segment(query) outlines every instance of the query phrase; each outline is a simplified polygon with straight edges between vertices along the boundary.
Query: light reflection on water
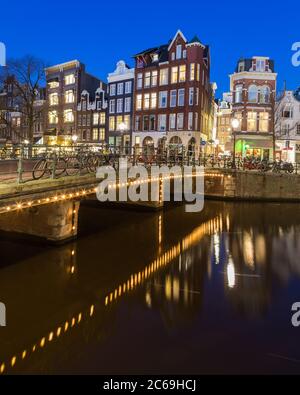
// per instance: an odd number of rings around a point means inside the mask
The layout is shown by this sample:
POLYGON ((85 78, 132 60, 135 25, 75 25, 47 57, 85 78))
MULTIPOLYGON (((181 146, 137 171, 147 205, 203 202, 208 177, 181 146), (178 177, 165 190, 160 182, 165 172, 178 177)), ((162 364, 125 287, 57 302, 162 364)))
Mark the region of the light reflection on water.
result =
POLYGON ((3 240, 1 251, 11 264, 2 266, 0 281, 0 299, 6 304, 8 313, 7 328, 0 328, 0 373, 200 373, 299 372, 300 367, 288 359, 298 360, 300 355, 293 343, 297 338, 297 330, 290 325, 290 308, 299 295, 299 216, 294 205, 238 204, 207 202, 204 213, 187 215, 182 207, 173 208, 157 214, 114 211, 86 207, 81 210, 81 229, 94 228, 92 233, 83 235, 78 241, 59 248, 44 248, 3 240), (117 364, 115 357, 122 355, 117 364))

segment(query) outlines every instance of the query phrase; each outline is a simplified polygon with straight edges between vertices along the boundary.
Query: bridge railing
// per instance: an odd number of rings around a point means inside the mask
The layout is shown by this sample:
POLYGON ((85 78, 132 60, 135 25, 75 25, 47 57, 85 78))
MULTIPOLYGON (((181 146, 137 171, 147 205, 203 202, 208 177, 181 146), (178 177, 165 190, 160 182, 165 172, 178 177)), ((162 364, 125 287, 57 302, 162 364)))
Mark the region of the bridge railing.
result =
POLYGON ((152 147, 106 146, 98 144, 88 145, 56 146, 20 144, 8 147, 0 147, 0 183, 10 183, 15 182, 19 183, 46 178, 58 178, 64 176, 79 176, 94 173, 98 167, 104 165, 118 168, 120 158, 126 158, 129 165, 142 165, 148 167, 153 165, 182 166, 193 166, 200 165, 206 168, 223 170, 234 169, 241 171, 251 171, 270 172, 288 174, 298 174, 300 168, 298 163, 271 162, 252 158, 241 159, 238 155, 234 160, 232 156, 205 155, 204 153, 196 153, 194 149, 187 150, 180 146, 168 146, 162 149, 152 147))

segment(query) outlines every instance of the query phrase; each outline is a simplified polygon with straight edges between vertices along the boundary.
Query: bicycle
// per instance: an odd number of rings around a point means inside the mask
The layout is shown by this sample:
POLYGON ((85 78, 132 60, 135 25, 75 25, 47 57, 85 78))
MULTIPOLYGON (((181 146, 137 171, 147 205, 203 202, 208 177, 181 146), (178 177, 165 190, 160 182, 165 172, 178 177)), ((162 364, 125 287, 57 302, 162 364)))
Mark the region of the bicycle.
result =
POLYGON ((32 175, 34 180, 38 180, 44 177, 46 173, 48 176, 54 175, 55 177, 59 177, 63 175, 66 171, 67 167, 67 163, 64 157, 56 157, 56 155, 52 153, 49 157, 45 157, 41 159, 35 164, 33 168, 32 175))

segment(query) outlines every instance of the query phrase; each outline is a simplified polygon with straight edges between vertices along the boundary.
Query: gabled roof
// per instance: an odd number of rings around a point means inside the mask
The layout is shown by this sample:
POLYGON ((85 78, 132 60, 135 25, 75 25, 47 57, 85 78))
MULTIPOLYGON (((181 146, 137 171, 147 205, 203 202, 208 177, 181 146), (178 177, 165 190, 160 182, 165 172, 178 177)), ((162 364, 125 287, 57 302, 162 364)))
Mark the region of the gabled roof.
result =
POLYGON ((198 43, 202 44, 200 40, 196 34, 189 42, 189 44, 194 43, 198 43))
POLYGON ((178 30, 170 44, 169 43, 168 49, 169 51, 175 41, 178 35, 180 35, 185 42, 186 44, 187 42, 187 40, 181 31, 182 30, 178 30))

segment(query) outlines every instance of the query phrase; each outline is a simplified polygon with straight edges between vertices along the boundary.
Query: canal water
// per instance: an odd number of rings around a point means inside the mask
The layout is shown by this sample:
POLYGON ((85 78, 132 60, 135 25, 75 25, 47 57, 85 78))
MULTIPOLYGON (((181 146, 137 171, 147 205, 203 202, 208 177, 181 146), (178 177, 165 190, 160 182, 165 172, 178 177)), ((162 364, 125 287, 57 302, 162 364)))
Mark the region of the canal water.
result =
POLYGON ((80 236, 77 241, 58 247, 37 244, 33 241, 7 239, 1 234, 0 247, 0 301, 6 305, 6 327, 0 327, 0 370, 4 374, 155 374, 300 373, 300 328, 291 326, 292 304, 300 300, 300 213, 297 204, 228 203, 207 201, 203 213, 185 214, 184 206, 170 207, 159 213, 129 211, 108 207, 82 206, 80 210, 80 236))

